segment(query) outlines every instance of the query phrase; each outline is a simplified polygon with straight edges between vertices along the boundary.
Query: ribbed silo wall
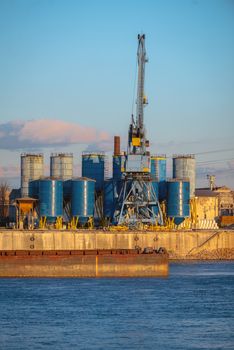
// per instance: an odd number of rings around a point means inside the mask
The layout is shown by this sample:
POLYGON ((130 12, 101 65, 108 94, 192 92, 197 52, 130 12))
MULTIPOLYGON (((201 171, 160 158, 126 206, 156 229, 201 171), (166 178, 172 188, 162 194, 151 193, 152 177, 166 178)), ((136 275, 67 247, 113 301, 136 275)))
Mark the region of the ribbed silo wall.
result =
POLYGON ((113 164, 112 162, 113 170, 113 179, 119 181, 117 180, 121 180, 122 176, 122 170, 121 172, 122 166, 122 156, 120 155, 114 155, 112 160, 113 164))
POLYGON ((29 181, 36 180, 44 176, 44 159, 43 154, 28 154, 24 153, 26 154, 21 154, 21 197, 28 197, 29 195, 29 181))
POLYGON ((91 179, 87 178, 76 178, 71 181, 71 216, 74 217, 79 217, 79 223, 84 224, 88 221, 88 218, 93 217, 94 213, 95 193, 95 181, 91 179))
POLYGON ((72 178, 73 176, 73 154, 69 153, 55 153, 57 154, 52 153, 50 157, 50 176, 56 179, 67 180, 72 178))
POLYGON ((106 174, 107 166, 106 156, 104 154, 98 153, 83 153, 82 156, 82 177, 86 177, 92 179, 96 181, 95 186, 95 190, 99 191, 103 190, 104 186, 104 182, 106 174))
POLYGON ((178 225, 183 222, 185 218, 190 216, 190 184, 188 180, 176 179, 172 179, 167 182, 167 216, 170 218, 174 218, 174 222, 178 225))
POLYGON ((39 182, 39 211, 40 217, 46 217, 48 220, 55 221, 57 217, 59 217, 63 216, 63 182, 64 181, 47 178, 45 179, 40 179, 39 182))
POLYGON ((159 201, 162 201, 166 199, 166 193, 167 189, 166 180, 166 156, 164 155, 153 155, 155 156, 151 156, 151 172, 152 180, 157 181, 159 184, 159 190, 158 197, 159 201))
POLYGON ((118 182, 113 180, 114 179, 109 179, 104 182, 104 198, 103 205, 104 217, 107 218, 112 219, 114 214, 116 201, 117 197, 117 191, 118 182))
POLYGON ((194 155, 174 155, 173 158, 173 178, 188 179, 189 179, 190 183, 190 198, 194 197, 195 195, 196 170, 195 157, 194 155))

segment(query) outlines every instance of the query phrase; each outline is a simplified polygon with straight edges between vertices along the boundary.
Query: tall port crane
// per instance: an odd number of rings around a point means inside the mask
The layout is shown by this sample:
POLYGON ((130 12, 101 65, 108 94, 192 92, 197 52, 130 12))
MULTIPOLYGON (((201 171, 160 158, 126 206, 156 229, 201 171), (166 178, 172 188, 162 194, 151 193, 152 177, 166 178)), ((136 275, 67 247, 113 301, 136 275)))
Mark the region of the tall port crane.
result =
POLYGON ((128 154, 146 154, 146 139, 144 123, 144 107, 147 103, 147 100, 144 94, 145 65, 148 60, 146 56, 145 43, 145 35, 138 35, 138 49, 137 53, 138 65, 138 82, 136 107, 136 121, 132 114, 132 121, 129 128, 128 149, 128 154))
POLYGON ((145 46, 145 34, 142 35, 138 35, 138 48, 137 52, 138 68, 137 94, 136 107, 136 117, 132 116, 128 134, 128 147, 124 167, 122 186, 118 199, 118 203, 116 207, 115 216, 116 221, 120 225, 124 224, 136 226, 142 223, 149 224, 163 224, 162 214, 156 192, 157 184, 152 181, 150 171, 150 152, 146 150, 149 145, 149 141, 146 140, 146 130, 144 124, 144 106, 148 103, 144 93, 145 69, 145 64, 147 61, 145 46))

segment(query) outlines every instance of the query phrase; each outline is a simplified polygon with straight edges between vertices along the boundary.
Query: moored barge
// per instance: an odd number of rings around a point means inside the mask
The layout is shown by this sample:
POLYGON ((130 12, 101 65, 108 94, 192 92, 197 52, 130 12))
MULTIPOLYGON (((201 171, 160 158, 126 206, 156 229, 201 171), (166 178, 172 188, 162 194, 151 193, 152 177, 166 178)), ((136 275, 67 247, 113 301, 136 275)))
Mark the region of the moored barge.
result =
POLYGON ((26 250, 10 250, 0 251, 0 277, 92 277, 164 277, 168 275, 168 255, 165 249, 154 250, 147 248, 143 250, 133 249, 103 250, 47 250, 42 251, 36 250, 32 251, 26 250))

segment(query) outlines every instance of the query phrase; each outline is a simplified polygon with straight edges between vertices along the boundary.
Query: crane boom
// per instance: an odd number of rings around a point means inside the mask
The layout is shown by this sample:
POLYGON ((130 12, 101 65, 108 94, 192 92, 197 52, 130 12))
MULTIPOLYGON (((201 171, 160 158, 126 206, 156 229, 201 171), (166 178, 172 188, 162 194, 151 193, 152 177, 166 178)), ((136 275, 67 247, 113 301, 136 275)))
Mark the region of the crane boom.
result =
POLYGON ((147 102, 144 93, 145 67, 145 63, 148 61, 146 57, 145 42, 145 35, 138 34, 138 47, 137 51, 138 69, 137 93, 136 106, 136 118, 132 117, 131 123, 129 127, 128 142, 128 149, 126 163, 126 172, 135 173, 139 172, 142 173, 149 173, 150 167, 150 159, 148 154, 146 151, 146 147, 148 147, 148 141, 146 141, 146 133, 144 123, 144 107, 147 102))
POLYGON ((138 35, 138 49, 137 53, 138 61, 138 76, 137 97, 137 101, 136 122, 136 126, 140 131, 141 135, 144 136, 144 105, 146 102, 144 95, 144 90, 145 68, 145 63, 147 62, 145 46, 145 35, 138 35))
POLYGON ((145 35, 140 35, 139 33, 138 38, 138 47, 137 51, 138 67, 137 93, 136 108, 136 118, 132 117, 132 122, 129 128, 129 140, 128 144, 129 154, 139 154, 144 155, 146 152, 146 139, 144 121, 144 106, 147 102, 144 93, 145 68, 145 63, 148 61, 146 57, 145 42, 145 35))

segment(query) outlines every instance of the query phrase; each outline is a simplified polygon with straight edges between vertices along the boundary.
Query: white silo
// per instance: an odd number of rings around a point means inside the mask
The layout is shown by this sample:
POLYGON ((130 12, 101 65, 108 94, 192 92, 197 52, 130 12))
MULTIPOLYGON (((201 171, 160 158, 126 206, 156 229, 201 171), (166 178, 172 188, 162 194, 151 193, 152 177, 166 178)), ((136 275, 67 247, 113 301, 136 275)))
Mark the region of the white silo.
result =
POLYGON ((24 153, 22 154, 21 155, 21 197, 28 197, 29 195, 29 181, 38 179, 44 175, 44 159, 43 154, 39 153, 40 154, 24 153))
POLYGON ((67 180, 72 178, 73 176, 73 154, 71 153, 52 153, 50 157, 50 176, 56 179, 67 180))
POLYGON ((194 197, 195 195, 195 189, 196 175, 195 156, 193 155, 173 155, 173 178, 185 179, 189 179, 190 183, 190 198, 194 197))

